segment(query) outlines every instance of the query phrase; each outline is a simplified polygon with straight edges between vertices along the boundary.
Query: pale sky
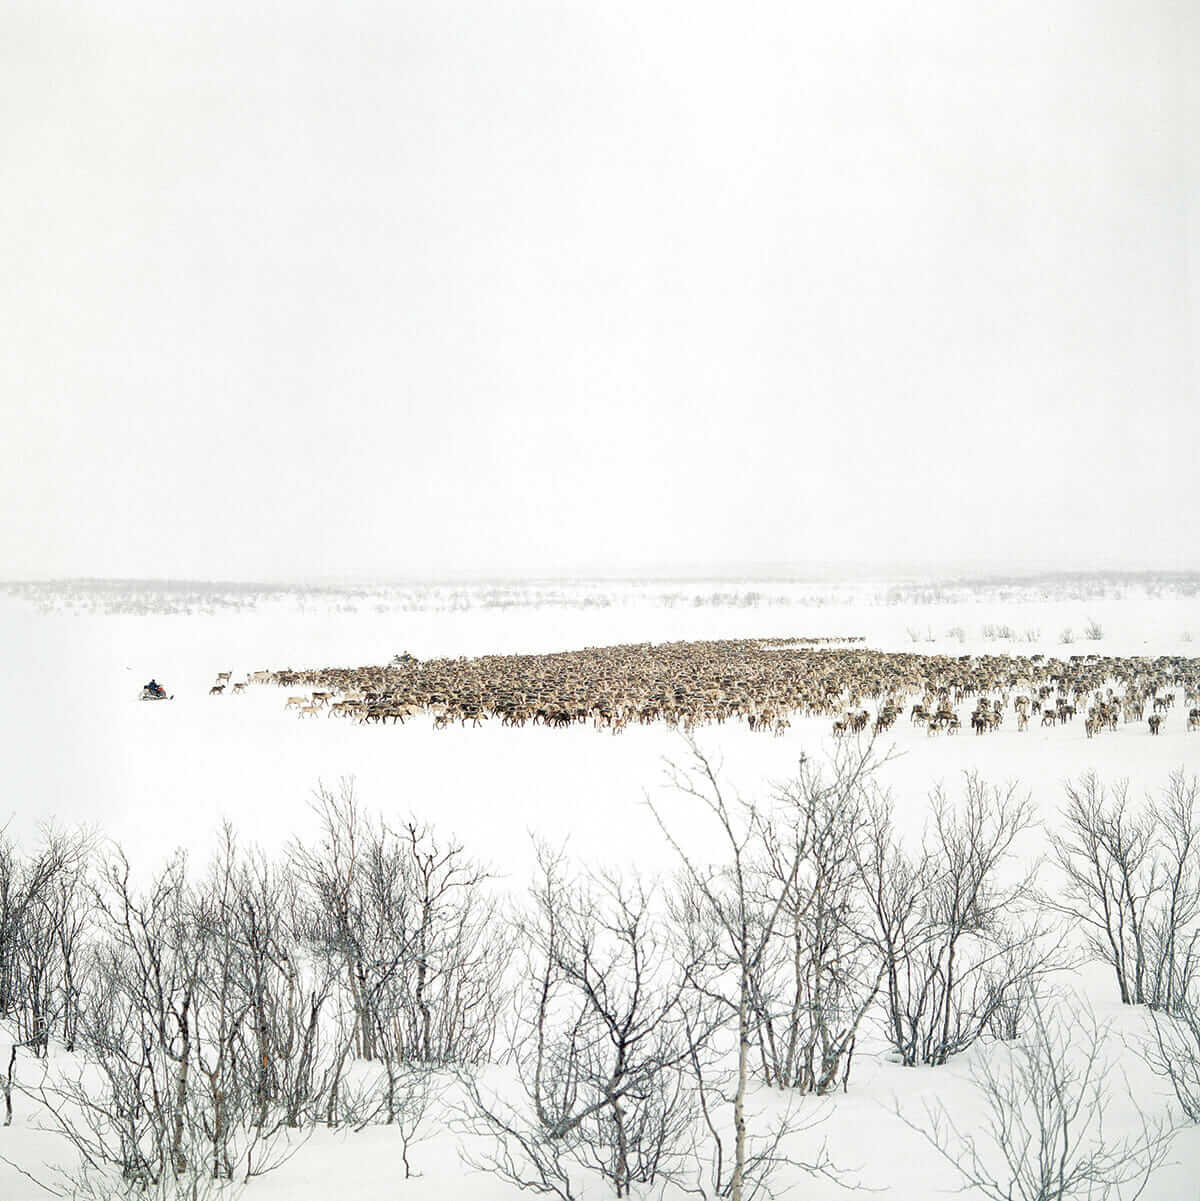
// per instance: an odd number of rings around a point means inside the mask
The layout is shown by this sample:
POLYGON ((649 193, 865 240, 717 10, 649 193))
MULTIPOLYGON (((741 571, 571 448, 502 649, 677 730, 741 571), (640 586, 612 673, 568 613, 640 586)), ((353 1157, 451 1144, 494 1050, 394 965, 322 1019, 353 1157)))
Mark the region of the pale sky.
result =
POLYGON ((0 574, 223 578, 670 569, 681 564, 976 563, 1002 567, 1197 567, 1200 301, 1200 12, 1192 0, 865 0, 852 4, 630 0, 350 2, 0 0, 0 405, 4 417, 0 574))

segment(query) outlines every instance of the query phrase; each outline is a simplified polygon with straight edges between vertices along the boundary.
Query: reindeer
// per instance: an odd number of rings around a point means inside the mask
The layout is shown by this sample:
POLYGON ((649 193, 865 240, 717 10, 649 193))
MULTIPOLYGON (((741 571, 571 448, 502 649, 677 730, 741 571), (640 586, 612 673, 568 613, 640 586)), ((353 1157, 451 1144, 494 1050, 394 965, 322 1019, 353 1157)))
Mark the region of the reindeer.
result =
POLYGON ((914 726, 924 721, 933 734, 954 730, 942 708, 952 698, 977 698, 978 732, 995 730, 1010 701, 1021 731, 1038 715, 1045 727, 1069 720, 1076 705, 1081 716, 1092 697, 1092 735, 1120 718, 1124 706, 1141 705, 1171 684, 1200 694, 1200 663, 1178 656, 1127 659, 965 656, 953 661, 942 656, 892 655, 857 646, 815 649, 818 641, 744 639, 593 648, 550 655, 516 655, 430 660, 401 669, 386 666, 273 672, 269 679, 290 689, 305 687, 342 697, 362 696, 368 709, 355 711, 360 720, 402 722, 411 711, 466 722, 494 717, 506 725, 539 724, 560 729, 591 720, 600 728, 664 722, 686 729, 736 719, 766 733, 794 714, 830 717, 837 736, 866 726, 861 715, 872 700, 877 731, 883 731, 907 707, 914 726))

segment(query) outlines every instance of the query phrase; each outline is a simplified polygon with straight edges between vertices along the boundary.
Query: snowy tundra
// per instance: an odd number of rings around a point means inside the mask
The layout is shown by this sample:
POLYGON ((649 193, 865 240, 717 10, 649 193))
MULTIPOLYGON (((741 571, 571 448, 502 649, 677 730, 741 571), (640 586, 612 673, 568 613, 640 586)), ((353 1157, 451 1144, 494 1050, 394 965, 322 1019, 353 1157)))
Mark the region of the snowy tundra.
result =
MULTIPOLYGON (((217 674, 382 663, 403 650, 423 658, 719 637, 862 636, 872 648, 941 653, 1200 655, 1200 600, 1183 592, 1122 585, 1082 598, 1061 589, 968 591, 948 597, 847 586, 797 604, 771 585, 741 580, 735 604, 718 589, 688 585, 682 599, 631 586, 602 605, 547 603, 532 589, 526 601, 489 608, 466 599, 398 607, 360 592, 298 601, 285 595, 215 611, 78 614, 62 603, 39 612, 23 596, 0 596, 6 686, 0 693, 0 726, 5 732, 7 836, 17 848, 33 848, 44 825, 93 830, 101 846, 119 845, 139 877, 149 878, 181 847, 201 873, 228 819, 242 844, 273 854, 320 839, 314 791, 350 780, 365 810, 399 826, 411 818, 457 838, 515 904, 524 901, 536 868, 535 838, 580 868, 670 883, 681 868, 680 849, 698 865, 722 855, 721 830, 668 777, 689 753, 679 733, 661 725, 611 734, 590 728, 434 728, 428 719, 380 728, 324 718, 298 720, 278 689, 251 684, 243 693, 209 694, 217 674), (153 675, 175 699, 141 704, 138 690, 153 675), (681 844, 673 848, 654 813, 681 844)), ((787 1143, 789 1157, 812 1163, 823 1147, 833 1170, 815 1175, 785 1164, 758 1196, 845 1197, 857 1186, 894 1201, 916 1201, 958 1190, 963 1177, 915 1128, 940 1111, 963 1133, 982 1137, 989 1116, 980 1074, 1002 1072, 1016 1053, 1010 1043, 985 1037, 941 1067, 895 1063, 877 1010, 863 1021, 848 1087, 798 1106, 812 1125, 787 1143)), ((968 775, 1027 796, 1038 825, 1013 844, 1031 865, 1061 826, 1065 784, 1093 770, 1102 781, 1129 780, 1131 797, 1160 792, 1171 773, 1200 771, 1200 736, 1185 729, 1186 707, 1176 705, 1157 738, 1141 723, 1089 741, 1079 719, 1068 727, 932 738, 902 719, 885 738, 888 761, 879 771, 904 837, 918 837, 930 820, 929 794, 939 786, 954 800, 968 775)), ((248 1198, 499 1199, 521 1195, 516 1185, 465 1164, 479 1135, 440 1115, 435 1102, 408 1154, 413 1171, 406 1179, 396 1127, 372 1124, 358 1131, 316 1129, 284 1164, 246 1185, 248 1198)), ((1200 1197, 1200 1130, 1184 1115, 1169 1081, 1149 1068, 1146 1045, 1154 1032, 1144 1006, 1121 1005, 1112 969, 1090 961, 1046 981, 1063 1014, 1085 1034, 1092 1017, 1103 1030, 1104 1146, 1116 1147, 1158 1121, 1178 1130, 1141 1195, 1149 1201, 1200 1197)), ((827 719, 795 719, 782 738, 756 734, 740 723, 701 729, 696 736, 729 793, 766 803, 773 787, 835 753, 827 719)), ((17 1062, 12 1125, 0 1129, 0 1199, 38 1198, 73 1152, 27 1091, 41 1067, 24 1051, 17 1062)), ((748 1124, 764 1129, 784 1101, 752 1078, 745 1098, 748 1124)), ((1067 1197, 1132 1197, 1143 1182, 1132 1178, 1108 1191, 1081 1181, 1067 1197)), ((576 1197, 616 1196, 600 1175, 580 1170, 572 1178, 576 1197)), ((515 1087, 511 1068, 501 1064, 483 1073, 502 1091, 515 1087)), ((685 1196, 660 1180, 634 1196, 685 1196)), ((0 1073, 16 1034, 10 1023, 0 1038, 0 1073)), ((1053 895, 1057 878, 1044 864, 1040 886, 1053 895)), ((53 1044, 49 1070, 68 1057, 53 1044)))

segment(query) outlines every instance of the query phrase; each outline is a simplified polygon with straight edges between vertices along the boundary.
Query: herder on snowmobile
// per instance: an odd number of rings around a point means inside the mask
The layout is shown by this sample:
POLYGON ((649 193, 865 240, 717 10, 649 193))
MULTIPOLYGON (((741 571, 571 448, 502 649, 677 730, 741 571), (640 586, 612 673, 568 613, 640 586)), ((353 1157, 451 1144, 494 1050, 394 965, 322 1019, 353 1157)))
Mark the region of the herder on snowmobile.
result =
POLYGON ((142 700, 154 700, 169 699, 164 687, 152 678, 150 682, 143 686, 141 697, 142 700))

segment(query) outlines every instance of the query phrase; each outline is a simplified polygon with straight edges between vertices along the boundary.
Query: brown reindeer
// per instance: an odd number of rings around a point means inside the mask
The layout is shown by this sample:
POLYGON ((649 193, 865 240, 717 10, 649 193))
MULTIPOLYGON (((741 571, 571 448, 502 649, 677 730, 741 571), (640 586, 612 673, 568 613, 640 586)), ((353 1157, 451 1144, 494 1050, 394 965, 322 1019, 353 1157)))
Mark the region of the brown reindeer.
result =
POLYGON ((729 721, 753 722, 754 730, 773 731, 780 720, 824 716, 837 721, 837 735, 862 727, 866 704, 878 713, 876 724, 881 730, 911 705, 915 724, 933 719, 933 733, 949 730, 939 702, 975 699, 981 733, 997 728, 1007 697, 1023 730, 1022 710, 1048 727, 1095 706, 1088 716, 1119 720, 1124 705, 1140 705, 1174 687, 1198 696, 1188 707, 1200 707, 1200 661, 1180 656, 1122 659, 1092 655, 1053 657, 895 655, 846 642, 839 647, 815 639, 729 640, 612 646, 546 655, 495 655, 428 660, 403 668, 376 666, 273 672, 270 680, 293 691, 312 688, 347 698, 361 696, 367 708, 356 712, 360 720, 403 722, 408 713, 445 714, 457 724, 494 719, 504 725, 540 725, 559 729, 590 720, 600 729, 663 722, 685 729, 729 721))

